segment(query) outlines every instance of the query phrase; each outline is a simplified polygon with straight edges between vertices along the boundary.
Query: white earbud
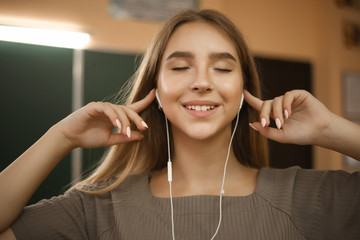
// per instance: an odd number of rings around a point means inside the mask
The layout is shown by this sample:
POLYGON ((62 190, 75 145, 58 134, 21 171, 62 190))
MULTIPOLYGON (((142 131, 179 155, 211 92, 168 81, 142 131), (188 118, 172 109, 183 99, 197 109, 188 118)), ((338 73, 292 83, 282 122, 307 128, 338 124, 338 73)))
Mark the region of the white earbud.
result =
POLYGON ((241 99, 239 109, 239 113, 241 109, 243 104, 244 99, 244 95, 242 92, 241 99))
POLYGON ((156 98, 159 106, 158 106, 161 111, 162 109, 162 105, 158 94, 158 90, 156 88, 156 98))

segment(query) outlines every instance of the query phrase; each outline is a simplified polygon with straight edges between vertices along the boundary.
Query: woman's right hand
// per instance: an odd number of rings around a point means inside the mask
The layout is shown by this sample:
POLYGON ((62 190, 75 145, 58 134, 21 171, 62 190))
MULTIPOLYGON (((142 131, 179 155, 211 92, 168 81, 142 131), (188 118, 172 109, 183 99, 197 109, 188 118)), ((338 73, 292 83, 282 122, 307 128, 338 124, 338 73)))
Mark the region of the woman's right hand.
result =
POLYGON ((90 103, 71 114, 57 124, 57 128, 68 141, 72 149, 79 147, 86 148, 94 148, 114 145, 126 142, 140 140, 143 136, 139 131, 131 131, 130 126, 130 122, 132 122, 136 125, 137 129, 142 131, 147 129, 147 125, 138 114, 140 112, 147 108, 153 101, 155 97, 155 90, 153 90, 143 99, 127 106, 113 104, 106 102, 94 102, 90 103), (119 128, 119 131, 113 132, 113 127, 119 128))
POLYGON ((0 174, 0 191, 5 197, 0 198, 0 232, 7 231, 10 225, 19 215, 30 198, 45 178, 66 154, 73 149, 78 147, 89 148, 103 147, 126 142, 138 140, 142 139, 142 133, 135 131, 130 131, 130 122, 133 122, 140 131, 148 129, 142 118, 137 114, 149 106, 155 97, 155 91, 153 90, 143 99, 127 106, 113 105, 115 104, 101 102, 91 103, 76 111, 50 128, 44 135, 4 170, 0 174), (119 127, 121 123, 122 128, 120 132, 113 132, 113 127, 119 127))

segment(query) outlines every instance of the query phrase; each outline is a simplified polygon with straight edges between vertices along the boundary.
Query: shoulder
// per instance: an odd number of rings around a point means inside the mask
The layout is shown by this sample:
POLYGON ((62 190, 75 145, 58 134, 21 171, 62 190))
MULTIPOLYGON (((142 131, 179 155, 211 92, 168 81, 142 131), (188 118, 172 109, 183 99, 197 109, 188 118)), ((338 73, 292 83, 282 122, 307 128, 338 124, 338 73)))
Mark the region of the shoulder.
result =
POLYGON ((259 184, 261 185, 259 190, 264 191, 264 185, 268 189, 277 190, 275 189, 281 190, 281 188, 291 189, 296 187, 307 188, 311 190, 323 187, 327 185, 334 185, 339 186, 345 184, 349 187, 353 187, 360 183, 360 172, 351 173, 341 170, 325 170, 303 169, 297 166, 284 169, 280 169, 262 168, 259 174, 259 184))
POLYGON ((105 182, 101 182, 85 186, 81 186, 81 188, 76 190, 80 196, 83 200, 91 203, 95 201, 95 204, 104 206, 101 202, 121 202, 123 205, 126 202, 131 202, 146 195, 148 192, 149 175, 145 174, 140 175, 133 175, 127 176, 124 180, 120 181, 115 178, 105 182), (110 187, 112 186, 111 190, 107 191, 106 188, 110 187))
POLYGON ((335 236, 349 236, 360 235, 360 230, 355 223, 360 222, 360 172, 349 173, 341 170, 333 171, 328 170, 324 171, 316 170, 302 169, 298 167, 293 167, 286 169, 261 169, 259 176, 258 185, 256 192, 259 196, 266 200, 270 205, 288 215, 301 232, 308 236, 329 236, 331 240, 335 236))
MULTIPOLYGON (((118 208, 123 209, 130 204, 136 203, 137 194, 141 188, 146 189, 147 176, 137 175, 139 176, 129 176, 113 190, 99 194, 93 193, 87 193, 83 191, 95 191, 103 189, 112 184, 115 180, 103 182, 82 186, 80 190, 74 187, 68 190, 62 195, 48 199, 42 200, 36 204, 26 207, 22 213, 16 221, 11 227, 18 238, 26 238, 31 235, 33 239, 60 239, 64 238, 81 239, 87 239, 87 236, 97 236, 114 228, 115 213, 119 214, 118 208)), ((137 201, 138 206, 140 201, 137 201)))
POLYGON ((89 193, 93 192, 97 192, 105 189, 114 184, 115 184, 115 187, 110 191, 106 191, 104 192, 118 191, 123 189, 127 189, 139 185, 144 184, 148 178, 148 175, 144 174, 140 175, 130 175, 128 176, 124 179, 113 178, 109 180, 93 183, 84 183, 74 188, 70 189, 71 190, 77 190, 80 192, 84 193, 89 192, 89 193))
POLYGON ((284 194, 286 195, 292 193, 294 184, 295 183, 298 172, 303 170, 299 167, 290 167, 292 168, 282 169, 264 168, 260 169, 258 179, 257 186, 255 192, 257 194, 268 200, 269 202, 273 203, 277 203, 277 199, 279 194, 283 195, 284 194))
POLYGON ((275 204, 283 204, 279 199, 289 201, 296 196, 309 200, 314 197, 328 199, 334 199, 332 198, 327 198, 331 196, 342 198, 346 198, 346 192, 351 192, 351 195, 359 198, 360 190, 360 172, 349 173, 341 170, 332 171, 325 170, 302 169, 299 167, 291 167, 286 169, 278 169, 264 168, 260 170, 256 192, 257 193, 275 204))
MULTIPOLYGON (((93 225, 88 231, 94 231, 90 229, 97 229, 97 234, 106 232, 114 227, 115 219, 120 216, 124 217, 124 210, 135 205, 137 206, 144 201, 138 199, 143 198, 146 188, 148 179, 147 175, 131 175, 128 176, 112 190, 101 193, 89 193, 74 189, 75 193, 68 193, 78 195, 83 207, 83 210, 85 214, 85 218, 89 226, 93 225)), ((83 186, 82 189, 90 192, 93 191, 99 191, 115 183, 119 179, 112 179, 108 181, 96 183, 91 185, 83 186)))

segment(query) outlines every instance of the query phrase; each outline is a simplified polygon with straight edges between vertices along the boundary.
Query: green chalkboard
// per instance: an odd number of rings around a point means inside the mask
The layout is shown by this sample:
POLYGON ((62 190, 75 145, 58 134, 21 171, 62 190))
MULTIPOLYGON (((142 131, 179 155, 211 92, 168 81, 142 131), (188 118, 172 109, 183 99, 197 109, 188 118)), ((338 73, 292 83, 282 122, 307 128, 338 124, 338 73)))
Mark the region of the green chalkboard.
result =
MULTIPOLYGON (((89 51, 85 51, 84 64, 85 64, 84 71, 84 103, 86 104, 92 101, 111 101, 114 95, 116 95, 123 85, 134 73, 136 69, 136 61, 142 56, 138 56, 135 54, 124 54, 104 52, 89 51)), ((105 149, 101 148, 102 149, 86 149, 83 153, 83 168, 85 173, 92 169, 92 168, 101 158, 105 149)))
MULTIPOLYGON (((18 157, 50 128, 54 124, 63 118, 71 112, 72 58, 74 53, 69 49, 56 48, 4 42, 0 41, 0 93, 1 115, 0 122, 1 140, 0 149, 1 155, 0 170, 2 170, 18 157)), ((65 186, 70 182, 70 159, 68 155, 54 170, 43 183, 32 198, 29 203, 34 203, 41 199, 57 195, 63 191, 65 186)))
MULTIPOLYGON (((0 163, 0 172, 4 169, 36 141, 54 124, 71 113, 72 105, 72 82, 73 50, 69 49, 20 44, 0 41, 0 87, 1 113, 0 124, 1 138, 0 151, 2 159, 0 163)), ((134 72, 136 68, 135 62, 138 56, 134 54, 126 54, 90 51, 86 50, 84 56, 84 104, 93 101, 109 101, 113 95, 117 93, 122 86, 134 72)), ((71 181, 71 163, 69 154, 59 164, 41 185, 29 202, 29 204, 34 203, 44 198, 49 198, 62 193, 68 188, 71 181)), ((84 150, 83 162, 84 170, 88 169, 101 158, 104 149, 95 149, 93 150, 84 150)))

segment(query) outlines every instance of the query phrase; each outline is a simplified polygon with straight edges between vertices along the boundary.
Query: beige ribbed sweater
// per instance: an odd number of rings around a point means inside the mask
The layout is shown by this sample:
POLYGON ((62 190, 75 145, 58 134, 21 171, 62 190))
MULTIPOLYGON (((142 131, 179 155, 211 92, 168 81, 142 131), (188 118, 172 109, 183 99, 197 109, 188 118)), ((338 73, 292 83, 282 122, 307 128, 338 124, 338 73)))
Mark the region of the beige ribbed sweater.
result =
MULTIPOLYGON (((223 197, 223 214, 222 223, 216 239, 267 239, 285 240, 294 239, 360 239, 360 172, 349 174, 342 171, 326 171, 304 170, 295 167, 281 170, 264 168, 260 170, 256 190, 252 195, 241 197, 223 197)), ((23 213, 11 227, 18 240, 25 239, 77 239, 128 239, 132 240, 141 239, 171 239, 170 200, 155 197, 150 193, 148 176, 131 176, 116 189, 108 193, 99 195, 85 194, 76 190, 68 191, 65 195, 42 201, 34 205, 25 208, 23 213)), ((216 229, 219 217, 219 196, 190 196, 174 198, 174 210, 175 236, 177 240, 194 239, 210 239, 216 229)))

